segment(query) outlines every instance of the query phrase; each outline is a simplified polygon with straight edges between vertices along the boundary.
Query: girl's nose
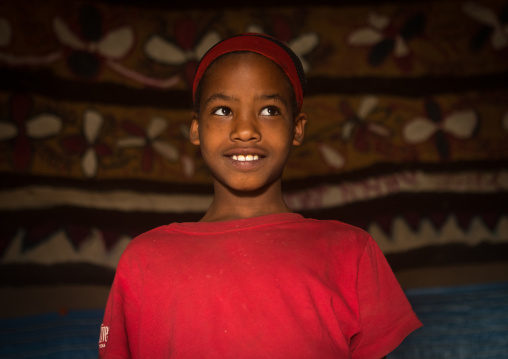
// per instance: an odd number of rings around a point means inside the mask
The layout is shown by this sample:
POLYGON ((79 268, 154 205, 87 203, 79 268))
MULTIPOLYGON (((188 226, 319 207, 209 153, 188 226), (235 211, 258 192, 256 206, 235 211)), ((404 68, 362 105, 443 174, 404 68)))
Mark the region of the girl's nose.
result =
POLYGON ((261 138, 261 134, 259 130, 259 125, 258 120, 255 115, 251 114, 243 114, 240 116, 236 116, 232 122, 232 127, 230 137, 232 141, 240 141, 244 142, 251 141, 259 141, 261 138))

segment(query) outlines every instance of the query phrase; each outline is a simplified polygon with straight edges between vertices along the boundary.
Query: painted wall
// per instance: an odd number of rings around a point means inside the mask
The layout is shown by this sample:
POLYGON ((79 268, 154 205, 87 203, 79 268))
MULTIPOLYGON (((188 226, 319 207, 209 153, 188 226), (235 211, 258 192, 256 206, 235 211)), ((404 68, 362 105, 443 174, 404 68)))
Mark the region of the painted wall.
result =
POLYGON ((191 105, 190 85, 198 60, 214 42, 240 32, 264 32, 282 39, 298 54, 305 66, 309 84, 304 107, 310 118, 304 144, 293 152, 284 175, 286 201, 295 211, 317 218, 330 218, 358 225, 372 233, 396 271, 466 263, 504 263, 508 262, 508 2, 499 0, 393 3, 333 6, 327 5, 193 10, 167 7, 122 6, 101 2, 51 0, 43 2, 22 0, 0 3, 0 269, 2 287, 27 287, 33 285, 110 285, 118 258, 128 242, 136 235, 151 228, 175 221, 197 221, 211 201, 211 180, 197 148, 188 142, 191 105))

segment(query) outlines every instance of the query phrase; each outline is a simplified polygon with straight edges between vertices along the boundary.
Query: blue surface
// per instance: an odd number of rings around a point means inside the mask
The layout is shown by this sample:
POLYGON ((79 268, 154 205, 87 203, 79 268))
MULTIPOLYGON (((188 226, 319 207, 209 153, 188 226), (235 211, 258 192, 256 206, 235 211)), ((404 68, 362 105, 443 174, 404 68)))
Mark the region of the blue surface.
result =
POLYGON ((424 326, 413 333, 392 353, 387 357, 391 359, 413 358, 438 359, 442 358, 459 359, 508 359, 508 283, 489 284, 427 289, 405 291, 414 309, 424 326))
POLYGON ((50 358, 98 358, 98 342, 101 322, 104 310, 90 310, 88 311, 72 311, 65 315, 61 315, 57 313, 50 313, 41 315, 0 320, 0 358, 39 358, 43 359, 50 358))
MULTIPOLYGON (((412 333, 388 358, 392 359, 503 359, 508 358, 508 283, 498 283, 468 286, 422 289, 405 291, 424 327, 412 333)), ((103 310, 90 310, 88 311, 72 311, 65 315, 54 313, 0 320, 0 358, 97 358, 98 340, 103 310)))

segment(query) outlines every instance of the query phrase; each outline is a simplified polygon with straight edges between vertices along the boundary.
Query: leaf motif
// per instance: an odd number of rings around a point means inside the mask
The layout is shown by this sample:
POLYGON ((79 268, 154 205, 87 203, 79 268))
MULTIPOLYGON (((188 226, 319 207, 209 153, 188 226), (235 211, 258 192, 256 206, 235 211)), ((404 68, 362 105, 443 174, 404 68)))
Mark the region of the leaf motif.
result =
POLYGON ((205 54, 209 49, 221 40, 221 38, 218 32, 212 31, 204 36, 202 40, 196 45, 195 50, 196 60, 200 60, 205 54))
POLYGON ((185 52, 181 50, 178 46, 170 42, 158 35, 154 35, 146 42, 145 47, 145 51, 148 57, 153 60, 159 62, 167 64, 175 65, 179 65, 183 64, 187 61, 187 57, 185 52))
POLYGON ((170 161, 177 161, 179 156, 179 153, 177 149, 169 143, 161 141, 155 141, 153 144, 153 148, 163 157, 170 161))
POLYGON ((97 171, 98 165, 98 160, 94 149, 92 148, 88 148, 83 157, 82 162, 82 170, 86 177, 90 178, 95 176, 97 171))
POLYGON ((69 28, 60 18, 56 17, 53 21, 53 28, 57 37, 62 44, 77 50, 82 50, 86 49, 85 43, 69 29, 69 28))
POLYGON ((150 121, 150 122, 147 129, 147 137, 150 139, 154 139, 164 132, 167 128, 168 126, 168 122, 164 118, 158 117, 153 117, 150 121))
POLYGON ((328 165, 334 169, 340 169, 344 167, 345 163, 345 159, 342 154, 333 148, 325 144, 320 144, 318 148, 325 161, 328 165))
POLYGON ((352 120, 346 120, 346 121, 342 123, 341 130, 341 136, 342 140, 347 141, 351 138, 353 131, 356 126, 356 122, 352 120))
POLYGON ((103 124, 103 118, 101 114, 95 110, 89 109, 85 111, 84 118, 84 135, 88 143, 91 144, 95 142, 99 135, 100 130, 103 124))
POLYGON ((372 12, 370 12, 368 18, 368 23, 375 28, 379 30, 383 30, 384 29, 388 26, 390 22, 390 18, 384 15, 378 13, 372 12))
POLYGON ((409 47, 401 36, 397 36, 395 40, 395 48, 394 52, 395 56, 400 57, 407 56, 410 52, 409 47))
POLYGON ((507 46, 508 44, 508 32, 505 32, 504 29, 503 29, 499 27, 495 29, 494 34, 493 34, 491 39, 492 43, 492 45, 496 50, 500 50, 507 46))
POLYGON ((256 24, 249 24, 246 29, 247 34, 248 33, 251 33, 264 34, 262 27, 256 24))
POLYGON ((368 46, 376 44, 380 42, 383 38, 382 34, 374 29, 365 27, 366 28, 361 28, 350 33, 347 39, 348 43, 352 45, 359 46, 368 46))
POLYGON ((315 33, 308 33, 300 36, 296 38, 290 42, 289 46, 297 55, 301 56, 307 54, 313 50, 319 43, 319 36, 315 33))
POLYGON ((18 132, 17 128, 11 123, 5 121, 1 121, 3 122, 0 122, 0 141, 8 140, 17 136, 18 132))
POLYGON ((190 136, 190 126, 187 124, 181 124, 179 127, 179 131, 182 136, 187 140, 189 140, 190 136))
POLYGON ((195 164, 193 159, 189 156, 185 154, 182 154, 181 159, 182 165, 182 169, 183 173, 186 178, 191 178, 194 176, 195 172, 195 164))
POLYGON ((435 133, 437 129, 437 125, 435 123, 424 117, 416 117, 408 122, 403 129, 402 133, 405 140, 409 143, 415 144, 423 142, 427 140, 435 133))
POLYGON ((98 47, 99 53, 109 58, 114 59, 119 59, 124 57, 131 49, 134 43, 134 30, 130 27, 123 27, 110 32, 99 42, 98 47))
POLYGON ((451 134, 458 138, 462 139, 466 139, 470 137, 473 133, 478 123, 478 119, 476 113, 472 110, 464 110, 462 111, 456 111, 452 113, 446 117, 443 123, 443 130, 450 134, 451 134))
POLYGON ((359 106, 357 115, 360 119, 364 119, 374 110, 378 103, 378 98, 374 96, 369 96, 362 98, 362 99, 359 106))
POLYGON ((385 137, 389 137, 391 133, 390 129, 387 127, 383 125, 377 123, 371 122, 369 122, 367 126, 369 131, 380 136, 385 137))
POLYGON ((465 3, 462 8, 465 13, 474 19, 483 24, 488 25, 494 27, 498 27, 498 20, 496 14, 492 10, 488 8, 471 1, 465 3))
POLYGON ((28 136, 34 138, 44 138, 58 134, 62 128, 62 120, 58 117, 54 115, 50 114, 43 114, 34 117, 30 119, 26 122, 26 127, 28 136))

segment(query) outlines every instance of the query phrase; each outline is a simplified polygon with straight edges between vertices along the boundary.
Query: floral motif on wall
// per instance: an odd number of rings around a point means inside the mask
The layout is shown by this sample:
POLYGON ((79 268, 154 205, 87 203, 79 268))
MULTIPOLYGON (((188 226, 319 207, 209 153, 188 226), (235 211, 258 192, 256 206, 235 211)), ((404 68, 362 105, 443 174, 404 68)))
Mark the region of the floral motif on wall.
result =
MULTIPOLYGON (((12 66, 37 66, 50 64, 60 59, 61 57, 61 52, 57 50, 57 51, 42 55, 32 56, 18 56, 5 52, 0 52, 0 66, 2 62, 12 66)), ((11 23, 7 18, 0 16, 0 47, 7 47, 11 44, 13 36, 13 31, 11 23)))
POLYGON ((176 22, 174 29, 174 39, 171 39, 161 34, 154 34, 148 38, 144 46, 144 50, 147 57, 153 61, 168 65, 183 66, 185 77, 187 84, 192 84, 193 78, 199 61, 206 52, 214 45, 222 39, 217 31, 211 31, 204 34, 201 38, 197 38, 196 33, 197 29, 196 24, 191 20, 183 19, 176 22))
POLYGON ((120 148, 138 148, 142 149, 142 170, 149 173, 152 169, 154 160, 156 153, 171 162, 177 161, 180 155, 178 150, 172 145, 165 141, 158 138, 168 127, 168 120, 159 117, 151 118, 146 130, 140 127, 131 121, 127 120, 122 122, 122 128, 131 136, 122 138, 117 141, 117 146, 120 148))
POLYGON ((343 168, 346 164, 346 159, 342 153, 335 148, 325 143, 320 142, 317 145, 318 150, 325 163, 331 168, 335 170, 339 170, 343 168))
POLYGON ((62 141, 62 145, 67 152, 77 154, 81 156, 81 167, 83 172, 87 178, 96 177, 101 158, 112 155, 113 151, 108 145, 102 142, 99 142, 100 132, 104 122, 103 116, 97 111, 92 109, 87 109, 84 114, 83 126, 82 133, 66 137, 62 141))
POLYGON ((367 140, 367 135, 374 135, 380 137, 389 137, 391 134, 391 130, 386 126, 373 121, 368 121, 367 119, 369 115, 371 115, 378 105, 378 98, 374 96, 367 96, 362 99, 356 112, 352 108, 349 102, 345 101, 341 101, 339 106, 344 115, 345 119, 341 126, 341 137, 343 141, 347 142, 353 139, 354 146, 358 151, 363 152, 368 151, 370 147, 367 140))
POLYGON ((508 45, 508 3, 498 16, 494 10, 471 1, 464 4, 462 8, 466 14, 483 25, 481 27, 471 41, 471 46, 473 50, 478 51, 489 41, 492 47, 492 48, 498 51, 505 49, 508 45))
POLYGON ((384 15, 372 12, 369 16, 367 20, 368 25, 355 30, 350 33, 347 39, 348 43, 352 46, 367 46, 371 48, 367 60, 371 66, 379 66, 384 63, 392 53, 395 62, 400 69, 406 71, 412 71, 413 54, 409 44, 412 39, 420 35, 424 32, 426 23, 426 16, 422 13, 418 13, 411 16, 407 19, 401 27, 397 27, 394 23, 392 19, 384 15))
POLYGON ((432 138, 434 139, 436 147, 441 159, 446 160, 450 159, 450 153, 449 136, 462 140, 470 139, 478 125, 479 120, 476 112, 472 109, 456 110, 444 115, 441 108, 437 101, 429 100, 425 104, 425 109, 426 115, 413 118, 406 123, 403 129, 403 137, 408 143, 415 144, 420 144, 432 138))
POLYGON ((320 41, 318 34, 314 32, 309 32, 297 35, 293 33, 286 18, 280 17, 274 17, 273 21, 272 32, 268 32, 259 25, 253 24, 248 25, 246 32, 257 33, 266 33, 282 41, 293 50, 293 51, 299 58, 306 74, 310 71, 311 66, 305 57, 308 55, 319 45, 320 41))
MULTIPOLYGON (((179 81, 179 76, 172 76, 168 78, 152 78, 124 66, 120 63, 132 52, 135 42, 135 31, 133 27, 125 25, 104 33, 102 25, 103 21, 101 13, 95 6, 87 4, 81 7, 77 23, 68 23, 58 16, 53 18, 52 25, 54 34, 62 47, 46 54, 33 56, 27 55, 20 56, 6 52, 0 52, 0 61, 12 66, 41 66, 50 64, 64 58, 67 63, 72 74, 82 80, 95 80, 99 75, 105 66, 126 78, 151 87, 168 88, 175 86, 179 81)), ((12 37, 11 27, 8 20, 0 17, 0 47, 8 45, 12 37)))
POLYGON ((68 49, 66 58, 70 69, 77 76, 84 79, 94 79, 99 73, 104 64, 125 77, 150 86, 165 88, 174 86, 178 81, 178 77, 173 77, 166 79, 153 79, 125 67, 118 62, 125 58, 133 49, 135 36, 134 29, 130 26, 123 26, 103 34, 102 23, 102 17, 99 11, 92 5, 84 5, 80 11, 78 25, 79 33, 74 33, 64 21, 57 17, 53 20, 54 31, 60 43, 68 49))
POLYGON ((33 114, 34 108, 33 98, 23 95, 14 95, 10 97, 9 103, 10 117, 6 120, 0 122, 0 141, 8 141, 12 144, 13 150, 13 161, 14 167, 18 170, 27 170, 31 162, 33 154, 32 146, 34 140, 43 140, 56 135, 62 130, 62 120, 57 116, 50 113, 43 113, 33 114))
POLYGON ((134 44, 134 30, 129 26, 124 26, 103 34, 101 13, 94 7, 85 5, 81 8, 78 27, 80 33, 74 33, 64 21, 57 16, 53 21, 53 27, 56 35, 60 43, 68 49, 66 59, 71 71, 76 75, 82 78, 90 79, 97 76, 104 62, 117 61, 123 59, 131 50, 134 44))

